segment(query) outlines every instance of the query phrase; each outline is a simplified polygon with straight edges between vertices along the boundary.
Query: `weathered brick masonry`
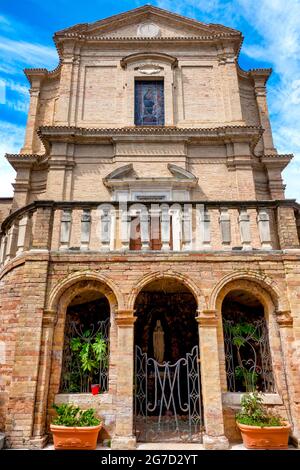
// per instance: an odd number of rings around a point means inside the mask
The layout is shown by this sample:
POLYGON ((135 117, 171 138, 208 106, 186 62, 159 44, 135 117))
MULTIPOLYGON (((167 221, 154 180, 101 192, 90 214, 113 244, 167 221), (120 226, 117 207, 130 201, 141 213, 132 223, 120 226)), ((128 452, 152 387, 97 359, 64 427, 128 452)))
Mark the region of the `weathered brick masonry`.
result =
POLYGON ((133 401, 134 389, 135 302, 141 290, 159 290, 164 286, 193 294, 197 307, 194 327, 199 333, 199 343, 204 426, 204 444, 206 448, 228 448, 228 442, 240 439, 233 417, 240 403, 240 393, 228 390, 222 316, 223 301, 231 294, 242 296, 255 313, 258 304, 262 306, 267 325, 275 391, 265 394, 268 405, 290 420, 295 444, 300 444, 300 250, 299 242, 300 209, 296 201, 285 199, 281 173, 293 155, 279 155, 274 147, 266 99, 266 83, 271 71, 267 69, 244 71, 237 65, 242 33, 219 25, 208 25, 150 6, 145 6, 109 19, 60 31, 54 36, 61 61, 57 70, 27 69, 31 98, 24 146, 19 155, 6 155, 17 172, 13 199, 0 200, 1 243, 0 252, 0 430, 6 432, 6 444, 12 447, 43 447, 47 441, 53 403, 71 402, 84 407, 93 406, 105 422, 101 438, 112 438, 112 448, 133 448, 136 444, 133 401), (89 393, 60 393, 67 310, 74 300, 93 299, 106 296, 110 310, 109 385, 105 393, 94 396, 89 393), (164 125, 138 126, 135 120, 135 84, 137 80, 163 81, 164 105, 164 125), (137 241, 131 234, 136 220, 139 226, 137 241), (118 203, 127 200, 127 208, 118 203))

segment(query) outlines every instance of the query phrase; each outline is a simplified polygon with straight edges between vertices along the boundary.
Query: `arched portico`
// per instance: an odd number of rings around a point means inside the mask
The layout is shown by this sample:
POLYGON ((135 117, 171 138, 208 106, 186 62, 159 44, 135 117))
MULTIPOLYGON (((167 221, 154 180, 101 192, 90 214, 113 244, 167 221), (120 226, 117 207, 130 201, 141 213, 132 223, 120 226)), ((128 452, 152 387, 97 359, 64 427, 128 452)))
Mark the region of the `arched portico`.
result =
MULTIPOLYGON (((269 385, 261 390, 269 395, 269 404, 274 406, 278 405, 282 410, 282 414, 290 420, 294 426, 294 433, 298 434, 296 421, 292 416, 297 417, 295 392, 296 386, 294 382, 291 366, 293 355, 293 333, 292 326, 293 322, 286 293, 282 290, 278 284, 268 277, 256 272, 236 272, 226 276, 219 281, 214 288, 209 299, 209 306, 215 314, 217 319, 218 352, 219 358, 219 370, 222 392, 228 394, 229 390, 227 370, 228 360, 224 350, 224 317, 229 304, 231 312, 237 307, 237 315, 242 311, 248 311, 242 322, 249 321, 248 313, 252 311, 253 325, 258 324, 260 318, 265 320, 266 334, 265 341, 270 345, 264 344, 264 362, 267 355, 269 363, 268 370, 273 376, 273 385, 269 385)), ((233 392, 230 400, 238 404, 233 392)), ((256 388, 261 386, 261 378, 258 377, 256 388)), ((225 422, 226 433, 228 427, 225 422)), ((258 370, 262 366, 260 362, 258 370)), ((227 434, 231 438, 229 430, 227 434)), ((251 360, 249 357, 249 365, 251 360)))
MULTIPOLYGON (((56 285, 49 294, 48 308, 44 310, 42 334, 42 343, 36 405, 36 410, 34 418, 33 441, 43 440, 47 429, 47 414, 51 413, 51 408, 60 389, 64 344, 64 337, 66 317, 69 306, 75 305, 79 307, 104 300, 107 302, 108 314, 110 318, 109 335, 109 375, 108 394, 114 395, 116 391, 116 338, 117 334, 115 321, 115 317, 118 301, 122 304, 121 296, 111 281, 105 277, 91 272, 73 274, 56 285)), ((76 403, 76 394, 69 400, 76 403)), ((80 396, 80 403, 84 405, 84 398, 80 396)))

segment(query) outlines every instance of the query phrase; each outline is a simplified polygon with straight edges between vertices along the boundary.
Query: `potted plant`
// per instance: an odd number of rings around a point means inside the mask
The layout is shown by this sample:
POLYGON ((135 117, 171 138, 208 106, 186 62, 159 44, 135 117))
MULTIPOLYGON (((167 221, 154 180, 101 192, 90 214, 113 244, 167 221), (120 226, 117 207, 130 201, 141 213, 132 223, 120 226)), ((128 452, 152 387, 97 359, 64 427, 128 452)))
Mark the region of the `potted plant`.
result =
POLYGON ((243 443, 247 449, 287 449, 288 445, 288 440, 291 427, 287 420, 283 419, 279 416, 269 412, 263 403, 263 393, 255 391, 257 392, 246 393, 242 396, 241 403, 241 409, 236 416, 236 423, 241 432, 243 443))
POLYGON ((71 404, 63 404, 59 405, 53 405, 57 415, 50 425, 50 429, 53 435, 54 444, 55 450, 92 450, 96 449, 98 434, 102 426, 101 422, 95 415, 95 410, 91 408, 89 409, 83 410, 78 407, 71 404))

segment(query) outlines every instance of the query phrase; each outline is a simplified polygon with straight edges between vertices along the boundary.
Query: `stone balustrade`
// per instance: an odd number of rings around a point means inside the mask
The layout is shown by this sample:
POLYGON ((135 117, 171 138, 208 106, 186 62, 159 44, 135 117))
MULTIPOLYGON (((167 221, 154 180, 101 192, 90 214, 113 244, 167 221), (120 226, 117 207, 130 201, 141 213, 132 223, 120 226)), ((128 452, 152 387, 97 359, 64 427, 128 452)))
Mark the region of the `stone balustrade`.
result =
POLYGON ((294 201, 284 201, 248 201, 244 202, 225 201, 152 203, 148 201, 144 203, 128 202, 71 202, 37 201, 11 214, 2 224, 0 252, 0 262, 1 266, 24 252, 30 251, 115 252, 127 251, 132 252, 140 251, 147 252, 236 251, 297 249, 299 245, 295 211, 300 209, 294 201))

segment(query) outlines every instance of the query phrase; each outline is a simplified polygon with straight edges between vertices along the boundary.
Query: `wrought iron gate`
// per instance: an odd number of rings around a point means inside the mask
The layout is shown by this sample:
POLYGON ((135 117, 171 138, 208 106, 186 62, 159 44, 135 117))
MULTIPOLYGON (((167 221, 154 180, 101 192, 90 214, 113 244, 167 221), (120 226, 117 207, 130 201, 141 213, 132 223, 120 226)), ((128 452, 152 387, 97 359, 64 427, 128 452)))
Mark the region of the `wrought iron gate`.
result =
POLYGON ((147 442, 162 440, 170 441, 202 442, 202 435, 203 427, 199 361, 198 346, 194 347, 191 352, 173 364, 166 362, 160 364, 154 359, 148 357, 147 353, 143 353, 140 347, 136 345, 135 358, 135 433, 138 441, 147 442))

